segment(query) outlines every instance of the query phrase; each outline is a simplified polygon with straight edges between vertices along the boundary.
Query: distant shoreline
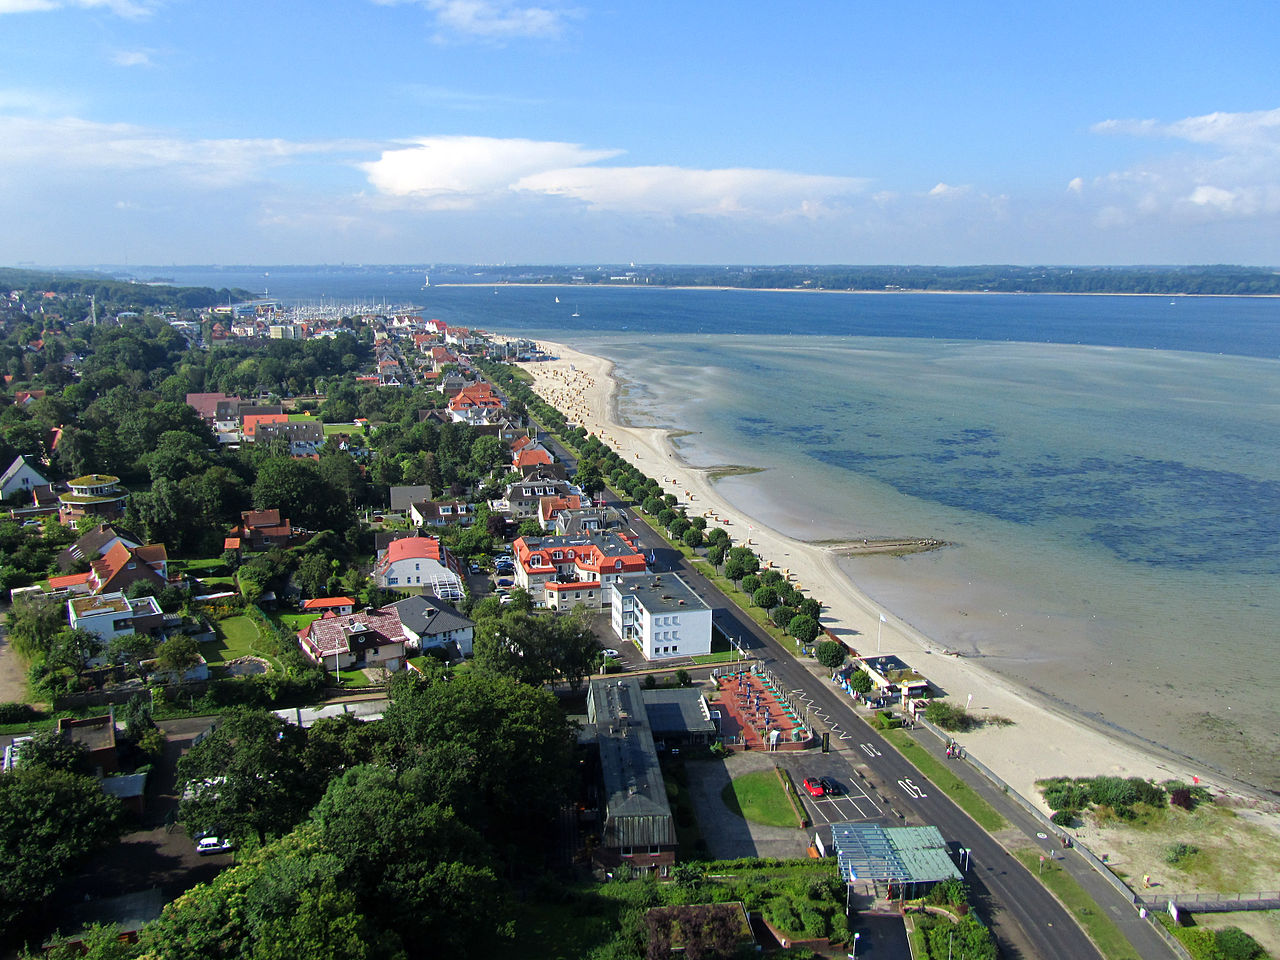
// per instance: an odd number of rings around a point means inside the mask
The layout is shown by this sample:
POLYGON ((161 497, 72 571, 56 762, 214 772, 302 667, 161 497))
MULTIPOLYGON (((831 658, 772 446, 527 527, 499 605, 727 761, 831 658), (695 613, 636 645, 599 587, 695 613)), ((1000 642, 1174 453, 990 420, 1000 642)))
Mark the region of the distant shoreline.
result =
POLYGON ((950 295, 1016 297, 1027 296, 1170 298, 1174 299, 1280 299, 1280 294, 1233 294, 1054 291, 1002 291, 910 289, 889 290, 877 289, 840 289, 789 287, 744 287, 717 285, 611 284, 533 283, 529 282, 496 281, 485 283, 461 282, 445 282, 432 285, 441 288, 529 288, 589 290, 605 289, 612 290, 670 290, 724 292, 762 292, 785 293, 879 295, 887 296, 904 295, 950 295))

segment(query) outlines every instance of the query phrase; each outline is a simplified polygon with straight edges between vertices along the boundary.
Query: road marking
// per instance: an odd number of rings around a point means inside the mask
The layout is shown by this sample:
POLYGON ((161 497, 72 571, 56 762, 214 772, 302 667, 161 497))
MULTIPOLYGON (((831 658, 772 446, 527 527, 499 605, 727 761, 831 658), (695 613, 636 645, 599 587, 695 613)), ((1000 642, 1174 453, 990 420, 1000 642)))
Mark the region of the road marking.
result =
POLYGON ((871 758, 882 756, 882 754, 879 750, 875 748, 874 744, 868 743, 861 743, 859 746, 866 755, 871 758))
POLYGON ((928 797, 921 789, 913 783, 911 779, 898 779, 898 783, 911 797, 919 799, 928 797))

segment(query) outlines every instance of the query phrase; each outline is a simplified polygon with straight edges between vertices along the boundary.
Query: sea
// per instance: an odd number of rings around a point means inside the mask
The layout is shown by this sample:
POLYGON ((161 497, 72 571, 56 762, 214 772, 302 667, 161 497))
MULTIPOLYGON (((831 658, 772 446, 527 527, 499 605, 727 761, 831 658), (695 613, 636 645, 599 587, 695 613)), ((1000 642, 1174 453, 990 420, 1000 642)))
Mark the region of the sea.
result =
POLYGON ((150 268, 183 284, 266 289, 287 302, 410 303, 430 317, 516 336, 553 339, 614 361, 622 387, 622 413, 633 425, 667 427, 689 465, 758 468, 720 480, 719 490, 741 511, 793 537, 816 542, 905 536, 945 540, 946 549, 903 557, 870 556, 840 561, 859 589, 930 638, 1088 721, 1268 792, 1280 787, 1280 300, 1178 297, 788 292, 630 287, 473 286, 425 287, 417 269, 150 268))

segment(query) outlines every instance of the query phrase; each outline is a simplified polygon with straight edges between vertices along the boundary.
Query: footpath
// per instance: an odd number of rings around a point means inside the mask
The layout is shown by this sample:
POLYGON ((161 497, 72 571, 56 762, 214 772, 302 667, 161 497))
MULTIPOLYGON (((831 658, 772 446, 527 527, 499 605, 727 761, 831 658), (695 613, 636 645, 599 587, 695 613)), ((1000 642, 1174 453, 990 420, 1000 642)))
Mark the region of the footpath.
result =
POLYGON ((998 788, 965 758, 948 758, 946 744, 938 735, 921 725, 907 732, 921 747, 944 764, 1012 825, 1012 830, 995 837, 1007 849, 1021 845, 1021 834, 1037 847, 1046 861, 1053 861, 1072 877, 1117 926, 1139 955, 1144 958, 1185 958, 1188 954, 1164 937, 1151 921, 1140 916, 1131 894, 1127 897, 1095 868, 1075 846, 1063 848, 1060 835, 1053 833, 1002 790, 998 788))

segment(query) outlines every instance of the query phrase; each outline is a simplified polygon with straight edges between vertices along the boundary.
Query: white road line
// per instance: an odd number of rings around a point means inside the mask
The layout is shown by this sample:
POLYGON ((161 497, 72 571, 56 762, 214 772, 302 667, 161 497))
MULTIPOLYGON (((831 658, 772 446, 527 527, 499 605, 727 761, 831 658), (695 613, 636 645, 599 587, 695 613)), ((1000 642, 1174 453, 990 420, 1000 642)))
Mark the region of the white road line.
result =
POLYGON ((899 779, 897 782, 907 794, 914 798, 920 799, 928 797, 925 793, 909 779, 899 779))

